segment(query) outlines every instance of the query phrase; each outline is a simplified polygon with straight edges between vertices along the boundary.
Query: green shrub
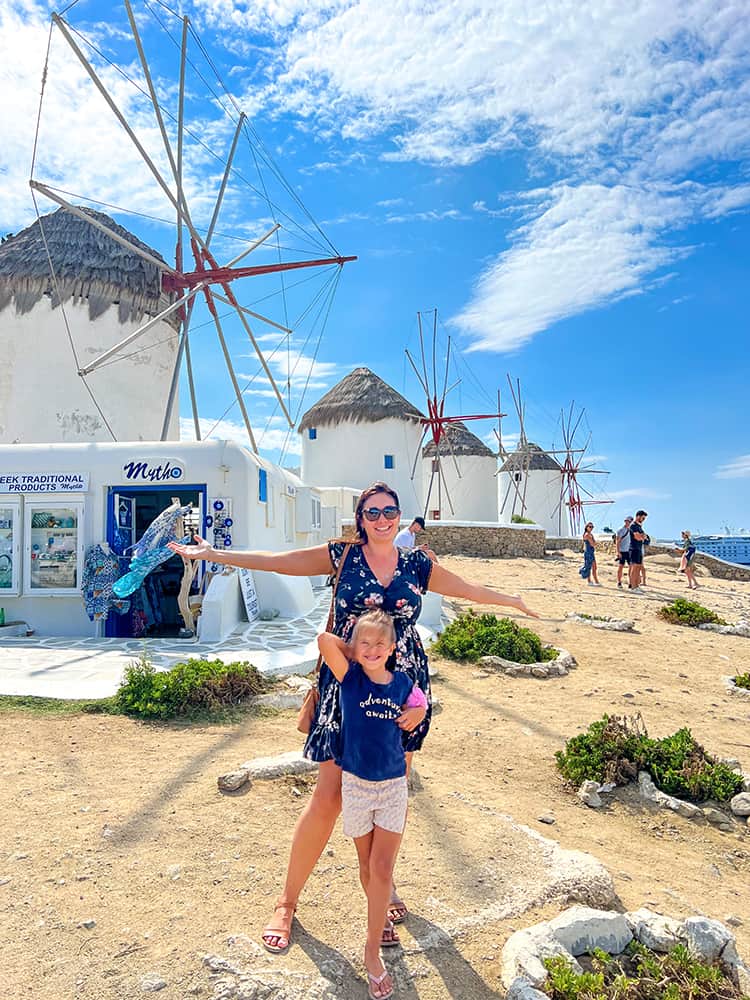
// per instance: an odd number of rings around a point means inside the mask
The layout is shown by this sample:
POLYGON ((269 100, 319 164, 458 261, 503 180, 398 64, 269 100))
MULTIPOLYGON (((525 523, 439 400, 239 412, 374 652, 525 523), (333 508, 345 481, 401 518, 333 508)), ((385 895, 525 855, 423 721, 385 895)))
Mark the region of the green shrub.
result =
POLYGON ((446 627, 431 649, 438 654, 454 660, 475 662, 483 655, 495 655, 514 662, 531 663, 553 659, 558 655, 555 649, 543 645, 538 635, 529 629, 521 626, 507 618, 499 618, 489 613, 478 615, 471 610, 466 614, 461 615, 446 627))
POLYGON ((117 707, 123 713, 147 719, 166 719, 211 714, 227 708, 236 707, 249 698, 266 689, 267 683, 254 666, 246 662, 224 663, 220 659, 212 660, 190 659, 162 672, 157 671, 144 652, 139 660, 132 663, 126 668, 124 681, 115 696, 117 707))
POLYGON ((709 623, 725 625, 725 621, 713 612, 698 603, 679 598, 661 608, 657 612, 658 617, 673 624, 695 627, 709 623))
POLYGON ((518 524, 535 524, 536 522, 532 519, 526 518, 522 516, 514 513, 511 517, 511 523, 518 524))
POLYGON ((684 728, 662 739, 650 739, 640 716, 626 718, 606 716, 591 724, 586 732, 576 736, 567 742, 564 750, 555 754, 558 769, 566 780, 577 785, 584 780, 625 784, 634 779, 640 770, 648 771, 657 787, 668 794, 692 801, 700 802, 710 799, 725 803, 741 790, 742 778, 723 763, 717 761, 696 742, 689 729, 684 728))
POLYGON ((750 689, 750 672, 748 672, 743 674, 737 675, 733 678, 736 686, 746 689, 750 689))
POLYGON ((554 1000, 734 1000, 742 995, 718 966, 705 964, 693 958, 684 946, 679 945, 667 954, 657 954, 633 941, 624 954, 612 956, 598 949, 589 957, 584 956, 579 960, 585 968, 581 974, 573 971, 563 955, 543 961, 550 975, 540 988, 554 1000))

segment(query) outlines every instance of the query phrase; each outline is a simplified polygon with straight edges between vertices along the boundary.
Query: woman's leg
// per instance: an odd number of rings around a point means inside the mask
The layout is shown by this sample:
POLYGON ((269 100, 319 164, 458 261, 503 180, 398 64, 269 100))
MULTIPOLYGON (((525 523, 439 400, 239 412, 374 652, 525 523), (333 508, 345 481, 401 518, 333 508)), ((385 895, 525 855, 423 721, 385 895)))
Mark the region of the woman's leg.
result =
POLYGON ((341 769, 332 761, 326 761, 320 764, 318 779, 311 798, 301 815, 295 828, 284 887, 272 921, 262 935, 264 942, 274 948, 283 949, 288 946, 291 926, 298 898, 329 839, 341 809, 341 769))
POLYGON ((370 976, 370 989, 376 997, 390 995, 393 989, 391 977, 387 975, 378 983, 372 981, 380 978, 385 971, 380 955, 381 938, 391 891, 393 870, 402 835, 376 827, 370 834, 355 839, 360 865, 360 876, 364 886, 365 879, 368 904, 368 917, 367 940, 365 948, 365 965, 370 976))
POLYGON ((597 564, 595 559, 592 564, 592 573, 595 585, 599 584, 597 572, 597 564))

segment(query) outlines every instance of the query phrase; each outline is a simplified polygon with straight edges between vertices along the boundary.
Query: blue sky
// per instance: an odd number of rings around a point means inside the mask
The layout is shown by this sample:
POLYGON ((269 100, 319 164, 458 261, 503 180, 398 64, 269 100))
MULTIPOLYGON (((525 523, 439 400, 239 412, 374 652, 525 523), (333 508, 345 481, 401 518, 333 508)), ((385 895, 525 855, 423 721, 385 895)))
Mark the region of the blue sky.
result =
MULTIPOLYGON (((451 334, 461 383, 450 398, 453 412, 487 412, 501 387, 504 410, 512 409, 505 373, 520 378, 527 407, 527 434, 544 446, 561 443, 558 413, 572 402, 587 409, 582 428, 599 467, 611 470, 605 489, 616 504, 590 510, 599 527, 643 505, 653 535, 750 527, 750 444, 747 419, 750 162, 750 26, 743 0, 553 3, 538 9, 518 0, 446 0, 433 6, 411 0, 191 0, 181 6, 237 106, 244 109, 291 186, 339 252, 360 257, 345 267, 323 330, 328 271, 288 291, 286 307, 278 294, 253 307, 294 330, 288 339, 264 324, 255 327, 277 376, 288 381, 293 416, 354 367, 364 363, 420 405, 420 390, 405 364, 404 345, 417 350, 416 311, 439 308, 440 351, 451 334)), ((168 220, 175 214, 56 30, 53 34, 34 176, 76 195, 168 220)), ((51 7, 33 0, 10 0, 0 8, 0 80, 5 98, 0 153, 0 230, 17 231, 36 218, 27 187, 51 7)), ((191 35, 186 120, 196 140, 186 142, 186 188, 197 227, 206 227, 234 129, 213 70, 191 35)), ((121 5, 80 0, 64 14, 145 145, 167 172, 152 114, 132 83, 140 74, 121 5)), ((194 357, 203 430, 243 440, 244 431, 213 332, 195 312, 194 357)), ((298 435, 288 436, 238 324, 227 319, 227 337, 246 392, 247 406, 265 453, 295 465, 298 435)), ((268 208, 233 177, 213 242, 218 259, 226 261, 268 226, 268 208)), ((155 14, 176 34, 180 27, 163 2, 133 5, 162 103, 176 109, 177 50, 156 23, 155 14)), ((174 227, 105 208, 129 229, 173 259, 174 227)), ((278 279, 247 279, 239 296, 245 305, 279 289, 278 279)), ((292 198, 266 173, 275 205, 302 221, 292 198)), ((312 243, 295 230, 284 233, 282 246, 311 252, 312 243)), ((253 165, 248 145, 240 169, 250 179, 253 165)), ((510 443, 518 425, 510 416, 503 424, 510 443)), ((182 392, 181 413, 191 425, 187 391, 182 392)), ((491 441, 492 423, 472 427, 491 441)), ((272 244, 252 262, 272 259, 272 244)))

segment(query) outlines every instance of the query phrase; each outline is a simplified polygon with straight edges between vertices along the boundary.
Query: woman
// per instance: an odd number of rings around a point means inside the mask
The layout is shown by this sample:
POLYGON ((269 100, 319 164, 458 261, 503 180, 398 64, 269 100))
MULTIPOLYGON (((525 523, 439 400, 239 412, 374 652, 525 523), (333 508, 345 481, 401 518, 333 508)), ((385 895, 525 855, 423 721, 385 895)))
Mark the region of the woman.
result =
POLYGON ((681 542, 682 556, 680 566, 680 571, 685 573, 688 580, 688 589, 697 589, 698 587, 693 566, 694 559, 696 552, 696 547, 692 540, 690 531, 685 530, 681 532, 682 544, 681 542))
POLYGON ((589 585, 600 586, 598 579, 596 559, 595 555, 596 543, 593 534, 593 524, 587 522, 583 536, 584 548, 584 563, 579 572, 582 578, 587 580, 589 585))
MULTIPOLYGON (((429 696, 430 691, 427 659, 416 628, 422 594, 428 590, 445 596, 516 608, 526 614, 537 617, 518 596, 509 596, 467 582, 429 559, 422 550, 397 549, 394 545, 401 513, 397 493, 380 481, 361 492, 355 511, 357 539, 350 549, 338 581, 333 632, 348 642, 358 617, 372 608, 382 608, 394 617, 396 641, 393 670, 406 670, 413 682, 429 696)), ((291 927, 300 894, 332 832, 341 808, 341 769, 336 763, 341 715, 338 683, 324 663, 319 674, 320 696, 315 718, 305 745, 305 756, 320 763, 316 787, 295 828, 285 884, 271 922, 261 935, 265 948, 276 954, 289 948, 291 927)), ((290 575, 313 576, 337 571, 346 543, 336 541, 306 549, 276 553, 215 550, 200 537, 194 545, 171 543, 170 547, 181 556, 290 575)), ((398 720, 409 767, 413 752, 420 748, 429 728, 431 707, 406 708, 398 720)), ((382 943, 387 946, 399 943, 392 924, 402 922, 408 911, 394 891, 382 943)))

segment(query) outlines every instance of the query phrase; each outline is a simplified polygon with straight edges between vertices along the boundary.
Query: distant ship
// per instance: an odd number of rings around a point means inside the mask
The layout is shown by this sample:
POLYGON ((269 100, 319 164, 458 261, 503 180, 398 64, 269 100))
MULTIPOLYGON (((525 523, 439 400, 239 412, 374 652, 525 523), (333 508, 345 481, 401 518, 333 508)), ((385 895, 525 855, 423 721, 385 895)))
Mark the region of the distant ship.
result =
POLYGON ((742 565, 750 565, 750 535, 733 536, 729 535, 706 535, 702 536, 694 536, 692 540, 697 550, 729 562, 742 565))

